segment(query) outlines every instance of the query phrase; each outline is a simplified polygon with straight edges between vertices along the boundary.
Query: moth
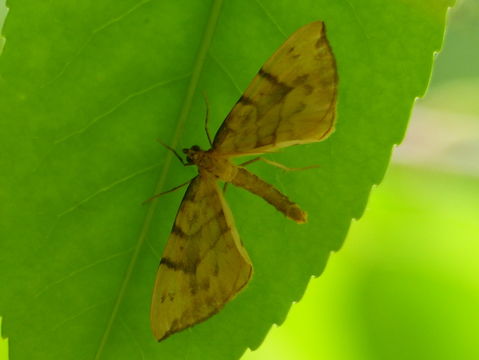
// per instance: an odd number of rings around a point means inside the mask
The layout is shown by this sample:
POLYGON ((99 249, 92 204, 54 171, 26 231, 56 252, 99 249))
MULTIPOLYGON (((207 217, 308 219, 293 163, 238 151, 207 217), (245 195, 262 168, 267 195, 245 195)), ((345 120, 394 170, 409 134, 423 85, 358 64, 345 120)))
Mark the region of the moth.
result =
POLYGON ((187 164, 198 166, 198 175, 191 180, 180 206, 160 263, 153 292, 151 311, 151 324, 154 336, 160 341, 175 333, 205 320, 219 311, 245 287, 252 275, 252 264, 238 234, 231 212, 217 183, 217 179, 241 187, 261 197, 289 218, 298 223, 307 222, 307 214, 296 204, 274 187, 247 170, 244 166, 234 164, 231 159, 239 156, 268 153, 288 146, 322 141, 331 134, 335 124, 338 80, 334 56, 326 36, 324 22, 316 21, 302 27, 292 34, 261 68, 226 118, 211 143, 211 149, 203 150, 196 146, 184 150, 187 164))

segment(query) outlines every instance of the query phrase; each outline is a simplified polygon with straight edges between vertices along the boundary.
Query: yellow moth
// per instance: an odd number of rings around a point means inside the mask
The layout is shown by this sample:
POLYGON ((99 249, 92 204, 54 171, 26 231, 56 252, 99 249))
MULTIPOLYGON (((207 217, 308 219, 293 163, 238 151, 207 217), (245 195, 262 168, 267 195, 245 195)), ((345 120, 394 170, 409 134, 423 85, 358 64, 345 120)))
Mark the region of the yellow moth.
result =
POLYGON ((196 146, 183 150, 187 157, 187 163, 197 165, 199 174, 190 182, 179 209, 159 267, 154 288, 151 309, 151 324, 154 335, 159 341, 177 332, 207 319, 216 313, 245 287, 252 275, 252 264, 241 242, 229 208, 217 183, 217 179, 241 187, 263 198, 289 218, 299 223, 307 222, 307 214, 278 190, 241 166, 233 164, 230 159, 239 156, 272 152, 284 147, 320 141, 326 138, 334 130, 338 81, 334 56, 327 39, 324 22, 316 21, 304 26, 291 35, 262 67, 231 111, 216 134, 210 150, 205 151, 196 146))

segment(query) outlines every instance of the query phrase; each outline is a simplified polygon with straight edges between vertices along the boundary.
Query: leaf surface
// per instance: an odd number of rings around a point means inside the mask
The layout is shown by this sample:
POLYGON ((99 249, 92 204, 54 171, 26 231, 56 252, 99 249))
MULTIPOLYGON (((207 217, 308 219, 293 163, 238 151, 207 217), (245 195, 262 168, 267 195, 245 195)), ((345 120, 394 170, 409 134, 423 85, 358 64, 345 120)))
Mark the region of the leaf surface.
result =
POLYGON ((0 59, 0 263, 0 314, 3 318, 3 336, 9 336, 10 359, 238 359, 247 347, 257 348, 273 323, 282 323, 292 302, 300 299, 311 276, 321 274, 330 252, 340 249, 352 218, 361 217, 372 185, 381 182, 393 146, 402 140, 415 97, 423 95, 429 81, 434 52, 440 48, 445 24, 445 12, 454 0, 409 0, 273 1, 257 0, 220 2, 111 0, 75 2, 26 0, 11 3, 2 33, 6 40, 0 59), (309 212, 309 224, 296 225, 260 199, 240 189, 229 188, 227 194, 241 238, 255 266, 255 275, 247 289, 214 318, 158 344, 152 337, 149 322, 149 307, 157 266, 182 195, 180 191, 145 205, 140 204, 154 193, 175 186, 194 176, 194 169, 184 168, 154 140, 160 139, 178 148, 208 144, 203 129, 205 110, 202 92, 209 98, 212 133, 217 128, 256 72, 286 37, 302 25, 315 20, 324 20, 336 59, 340 78, 337 131, 325 142, 289 148, 269 158, 292 167, 320 164, 320 169, 287 173, 258 164, 250 169, 272 183, 309 212))

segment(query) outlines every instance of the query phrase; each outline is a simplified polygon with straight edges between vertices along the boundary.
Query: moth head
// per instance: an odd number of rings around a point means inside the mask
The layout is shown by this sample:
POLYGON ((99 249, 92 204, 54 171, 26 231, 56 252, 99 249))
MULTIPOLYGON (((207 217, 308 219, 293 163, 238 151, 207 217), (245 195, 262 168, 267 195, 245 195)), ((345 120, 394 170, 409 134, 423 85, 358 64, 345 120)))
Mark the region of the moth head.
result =
POLYGON ((197 159, 199 153, 202 151, 198 145, 193 145, 191 148, 182 150, 185 155, 186 153, 186 160, 188 164, 192 164, 196 163, 196 159, 197 159))

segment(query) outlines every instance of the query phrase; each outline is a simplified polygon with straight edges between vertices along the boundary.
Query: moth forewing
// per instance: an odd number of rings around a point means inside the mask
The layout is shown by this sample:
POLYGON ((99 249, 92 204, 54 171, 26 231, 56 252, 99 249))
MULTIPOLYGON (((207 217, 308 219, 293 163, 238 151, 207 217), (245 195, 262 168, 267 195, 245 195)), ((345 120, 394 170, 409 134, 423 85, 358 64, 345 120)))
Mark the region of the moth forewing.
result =
POLYGON ((320 141, 324 139, 333 131, 335 122, 337 87, 338 80, 335 61, 331 48, 327 39, 324 23, 317 21, 304 26, 295 32, 272 56, 262 67, 226 118, 215 137, 213 144, 213 151, 224 155, 235 156, 271 152, 283 147, 320 141))

